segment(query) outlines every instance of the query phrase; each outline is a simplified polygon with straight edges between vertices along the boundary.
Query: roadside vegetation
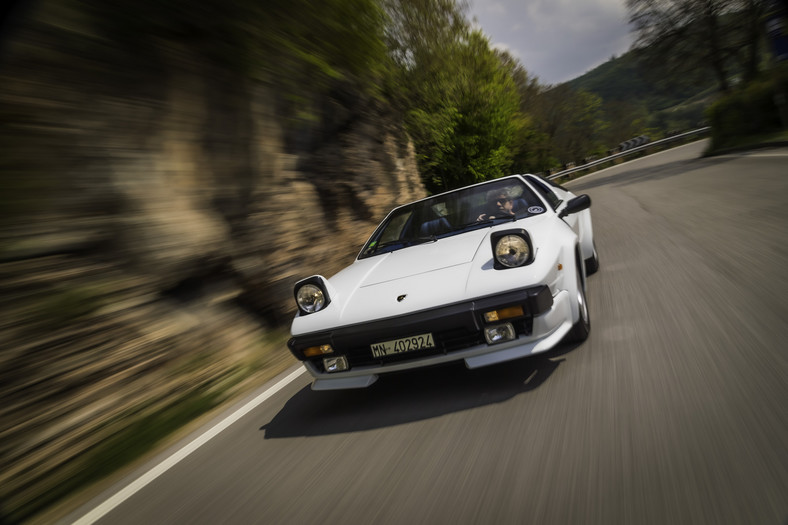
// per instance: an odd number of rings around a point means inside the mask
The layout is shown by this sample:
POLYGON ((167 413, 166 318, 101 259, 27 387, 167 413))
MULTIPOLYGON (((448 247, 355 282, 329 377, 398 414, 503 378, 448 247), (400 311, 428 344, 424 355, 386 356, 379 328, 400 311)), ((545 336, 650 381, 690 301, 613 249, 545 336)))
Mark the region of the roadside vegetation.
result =
MULTIPOLYGON (((182 439, 199 424, 204 424, 216 411, 237 400, 246 392, 272 378, 293 364, 280 353, 289 336, 284 330, 269 335, 259 342, 249 358, 225 373, 216 375, 209 381, 196 384, 184 392, 164 401, 138 404, 103 424, 91 437, 95 444, 88 453, 78 456, 64 468, 54 473, 45 490, 35 499, 9 513, 7 519, 11 522, 27 518, 100 480, 117 473, 148 455, 159 447, 171 445, 177 439, 182 439)), ((201 367, 200 363, 193 362, 184 365, 194 371, 201 367)), ((48 522, 50 517, 44 514, 37 521, 48 522)), ((210 366, 210 360, 206 359, 202 366, 210 366)), ((190 370, 182 370, 187 375, 190 370)))
POLYGON ((715 0, 700 2, 688 0, 670 0, 662 3, 649 0, 627 0, 627 5, 637 36, 635 47, 640 63, 650 71, 650 77, 659 84, 660 78, 681 79, 676 85, 702 88, 694 99, 670 110, 695 116, 698 109, 702 110, 712 130, 710 153, 733 148, 780 140, 788 126, 788 72, 785 61, 788 56, 788 6, 783 3, 760 0, 715 0))
MULTIPOLYGON (((514 57, 493 49, 487 37, 470 22, 466 0, 325 0, 201 2, 199 9, 186 0, 142 0, 118 8, 100 2, 69 0, 61 8, 65 18, 88 18, 99 32, 91 37, 123 52, 129 67, 108 81, 129 82, 137 70, 164 67, 159 44, 165 41, 187 46, 191 53, 270 86, 283 95, 283 107, 295 135, 320 113, 326 97, 341 97, 352 84, 398 113, 415 148, 424 185, 435 192, 515 172, 545 173, 565 165, 607 155, 623 141, 645 134, 653 140, 707 124, 737 119, 751 105, 752 92, 779 88, 779 83, 763 80, 773 66, 764 27, 771 3, 764 0, 671 0, 663 2, 628 0, 627 5, 637 38, 634 49, 563 85, 546 85, 514 57), (711 122, 705 110, 721 96, 744 90, 739 102, 720 103, 711 122)), ((10 211, 17 200, 10 196, 3 200, 10 211)), ((762 120, 744 120, 757 129, 762 120)))
POLYGON ((423 0, 390 1, 386 3, 386 45, 392 62, 386 67, 388 92, 396 107, 405 115, 405 125, 416 146, 422 176, 429 190, 437 191, 514 172, 548 173, 615 152, 621 142, 643 134, 655 140, 708 125, 712 126, 712 149, 728 146, 733 141, 786 126, 785 113, 786 81, 774 54, 773 41, 766 34, 767 23, 781 20, 785 28, 786 13, 765 0, 671 0, 664 2, 629 0, 627 5, 637 40, 632 50, 563 85, 545 85, 512 56, 489 49, 489 42, 468 24, 464 3, 423 0))
POLYGON ((709 119, 712 129, 712 152, 751 146, 759 143, 782 142, 788 140, 788 74, 788 67, 782 65, 764 73, 747 84, 732 89, 713 104, 708 111, 709 119))
POLYGON ((493 49, 487 37, 470 22, 465 0, 331 0, 316 3, 306 0, 261 2, 238 0, 230 4, 214 1, 203 2, 198 10, 185 0, 141 1, 120 10, 90 3, 89 14, 102 22, 103 38, 136 49, 154 49, 157 38, 180 39, 211 60, 221 61, 254 79, 270 84, 285 95, 292 126, 296 130, 318 113, 324 96, 339 96, 346 84, 358 86, 397 112, 415 146, 421 174, 428 191, 435 192, 516 172, 545 173, 565 165, 607 155, 623 141, 645 134, 653 140, 708 124, 706 109, 721 96, 758 82, 771 67, 764 26, 769 4, 764 0, 667 1, 629 0, 627 5, 637 38, 634 49, 563 85, 546 85, 514 57, 493 49))

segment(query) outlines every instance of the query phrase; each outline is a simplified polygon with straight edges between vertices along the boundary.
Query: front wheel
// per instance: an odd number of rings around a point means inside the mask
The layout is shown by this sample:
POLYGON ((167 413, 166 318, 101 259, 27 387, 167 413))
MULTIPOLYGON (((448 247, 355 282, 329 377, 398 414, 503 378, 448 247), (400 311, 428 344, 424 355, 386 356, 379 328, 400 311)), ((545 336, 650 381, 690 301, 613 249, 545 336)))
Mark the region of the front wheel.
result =
POLYGON ((579 343, 585 341, 588 337, 590 330, 590 318, 587 305, 585 289, 580 271, 578 269, 577 304, 579 311, 579 318, 565 338, 567 342, 579 343))

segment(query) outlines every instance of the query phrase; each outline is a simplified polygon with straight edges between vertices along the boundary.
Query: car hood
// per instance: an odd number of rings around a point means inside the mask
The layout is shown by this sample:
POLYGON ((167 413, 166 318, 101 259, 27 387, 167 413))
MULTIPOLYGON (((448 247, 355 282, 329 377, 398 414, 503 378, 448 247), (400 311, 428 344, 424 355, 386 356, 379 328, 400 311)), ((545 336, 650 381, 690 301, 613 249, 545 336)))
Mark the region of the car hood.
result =
POLYGON ((321 313, 296 317, 293 326, 294 332, 311 332, 378 319, 393 317, 464 300, 468 295, 467 288, 470 275, 477 259, 491 260, 491 253, 488 244, 489 227, 479 230, 422 244, 376 256, 358 260, 328 280, 331 303, 321 313))
POLYGON ((468 264, 473 260, 478 250, 480 241, 486 237, 486 230, 442 239, 438 241, 425 243, 372 258, 368 260, 374 263, 374 267, 363 276, 357 275, 352 266, 345 271, 353 274, 350 278, 357 279, 359 289, 374 287, 395 281, 407 280, 417 276, 468 264))

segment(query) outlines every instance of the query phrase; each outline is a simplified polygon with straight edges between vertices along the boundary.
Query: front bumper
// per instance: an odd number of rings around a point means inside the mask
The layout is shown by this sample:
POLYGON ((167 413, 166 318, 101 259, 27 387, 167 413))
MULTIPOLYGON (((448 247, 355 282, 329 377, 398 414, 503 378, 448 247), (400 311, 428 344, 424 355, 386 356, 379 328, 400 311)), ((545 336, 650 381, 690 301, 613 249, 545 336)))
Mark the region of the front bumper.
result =
POLYGON ((288 343, 291 352, 303 362, 315 379, 312 389, 357 388, 369 386, 377 379, 378 374, 461 360, 471 369, 521 357, 549 349, 559 342, 571 327, 571 310, 568 292, 559 292, 554 298, 547 286, 542 285, 513 291, 388 319, 339 328, 333 330, 294 336, 288 343), (514 340, 492 345, 485 341, 482 330, 486 323, 483 317, 484 311, 516 305, 523 306, 523 315, 509 320, 515 328, 517 336, 514 340), (370 345, 383 341, 411 336, 428 332, 433 334, 436 347, 383 357, 373 357, 370 345), (329 343, 335 350, 331 356, 346 356, 349 366, 347 371, 329 373, 324 371, 321 357, 306 358, 303 349, 329 343))

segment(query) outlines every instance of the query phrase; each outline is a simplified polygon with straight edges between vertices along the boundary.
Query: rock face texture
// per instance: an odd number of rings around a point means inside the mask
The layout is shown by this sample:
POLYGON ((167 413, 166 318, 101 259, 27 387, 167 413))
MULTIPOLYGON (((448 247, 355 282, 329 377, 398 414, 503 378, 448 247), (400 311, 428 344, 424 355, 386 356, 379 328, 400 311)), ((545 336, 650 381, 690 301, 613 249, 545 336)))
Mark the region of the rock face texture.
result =
POLYGON ((292 284, 314 273, 330 276, 350 262, 384 214, 395 205, 427 195, 418 176, 414 152, 397 121, 381 103, 356 92, 351 84, 337 85, 336 92, 318 100, 312 118, 295 126, 279 113, 280 95, 263 82, 254 82, 199 61, 185 48, 162 42, 154 65, 118 53, 71 12, 59 12, 58 2, 40 2, 43 8, 16 25, 3 44, 0 73, 0 286, 0 498, 0 522, 28 517, 90 477, 97 464, 123 455, 136 425, 161 421, 158 415, 186 402, 213 403, 251 373, 286 355, 284 332, 293 313, 292 284))

